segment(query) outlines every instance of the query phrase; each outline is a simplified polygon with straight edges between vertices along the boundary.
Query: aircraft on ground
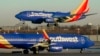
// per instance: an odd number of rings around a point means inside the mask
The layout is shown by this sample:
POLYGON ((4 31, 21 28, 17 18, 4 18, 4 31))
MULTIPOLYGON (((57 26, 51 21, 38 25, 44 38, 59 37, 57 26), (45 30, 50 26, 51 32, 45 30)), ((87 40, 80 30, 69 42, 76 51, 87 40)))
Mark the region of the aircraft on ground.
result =
POLYGON ((86 18, 86 16, 94 15, 96 13, 89 14, 85 14, 89 11, 88 0, 82 0, 82 2, 76 9, 71 11, 72 12, 55 12, 41 11, 23 11, 15 15, 16 18, 24 22, 25 21, 30 21, 35 24, 40 24, 44 22, 48 24, 46 25, 49 26, 52 24, 55 24, 53 25, 58 26, 58 23, 63 23, 72 22, 86 18))
POLYGON ((0 48, 13 49, 17 49, 15 48, 19 49, 23 49, 23 51, 21 51, 25 54, 26 54, 30 53, 28 52, 31 51, 35 54, 39 53, 39 51, 47 50, 49 52, 60 52, 64 49, 81 49, 80 52, 81 54, 83 50, 83 49, 88 48, 94 45, 94 42, 92 41, 88 38, 84 36, 75 34, 47 34, 45 30, 43 28, 42 32, 43 30, 43 34, 35 34, 31 33, 33 34, 18 33, 12 33, 4 34, 0 34, 0 48))

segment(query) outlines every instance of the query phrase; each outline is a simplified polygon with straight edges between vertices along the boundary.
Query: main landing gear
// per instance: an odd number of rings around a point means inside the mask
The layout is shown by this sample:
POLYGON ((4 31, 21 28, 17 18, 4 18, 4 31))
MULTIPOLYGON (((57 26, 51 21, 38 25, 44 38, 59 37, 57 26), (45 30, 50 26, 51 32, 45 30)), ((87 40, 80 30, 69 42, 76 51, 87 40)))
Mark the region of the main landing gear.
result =
MULTIPOLYGON (((35 47, 31 48, 30 51, 32 51, 33 54, 38 54, 39 53, 38 48, 37 46, 37 48, 35 47)), ((25 49, 21 52, 24 54, 29 54, 29 49, 25 49)))
POLYGON ((52 24, 53 23, 49 23, 48 22, 47 27, 54 26, 59 26, 58 23, 54 23, 52 24))
POLYGON ((26 50, 23 50, 23 54, 29 54, 29 50, 28 49, 24 49, 26 50))
POLYGON ((33 54, 38 54, 39 52, 38 47, 34 47, 29 50, 33 52, 33 54))
POLYGON ((80 53, 82 54, 83 53, 83 49, 81 47, 80 53))

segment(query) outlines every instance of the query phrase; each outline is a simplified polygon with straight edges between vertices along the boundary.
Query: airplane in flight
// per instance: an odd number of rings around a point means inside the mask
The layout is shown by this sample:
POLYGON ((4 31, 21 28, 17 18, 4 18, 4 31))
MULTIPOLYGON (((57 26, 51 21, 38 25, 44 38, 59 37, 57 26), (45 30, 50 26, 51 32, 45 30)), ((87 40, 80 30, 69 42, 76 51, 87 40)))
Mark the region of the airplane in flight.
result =
POLYGON ((48 27, 49 26, 52 24, 55 26, 58 26, 58 23, 63 23, 72 22, 86 18, 86 16, 94 15, 96 13, 86 14, 89 10, 88 0, 82 0, 82 3, 75 9, 70 12, 55 12, 41 11, 23 11, 15 15, 16 18, 24 22, 25 23, 24 21, 30 21, 35 24, 40 24, 44 22, 45 24, 46 22, 48 27))
POLYGON ((46 50, 49 52, 60 52, 64 49, 80 49, 80 53, 82 53, 83 49, 88 48, 94 45, 94 42, 92 41, 88 38, 84 36, 75 34, 48 34, 47 35, 46 30, 42 29, 44 30, 42 30, 43 34, 39 33, 41 34, 37 34, 33 33, 31 34, 19 33, 12 33, 4 34, 0 34, 0 48, 11 49, 17 49, 15 48, 19 49, 23 49, 22 53, 23 52, 25 54, 29 54, 29 51, 32 51, 34 55, 35 54, 38 54, 40 50, 41 51, 46 50))

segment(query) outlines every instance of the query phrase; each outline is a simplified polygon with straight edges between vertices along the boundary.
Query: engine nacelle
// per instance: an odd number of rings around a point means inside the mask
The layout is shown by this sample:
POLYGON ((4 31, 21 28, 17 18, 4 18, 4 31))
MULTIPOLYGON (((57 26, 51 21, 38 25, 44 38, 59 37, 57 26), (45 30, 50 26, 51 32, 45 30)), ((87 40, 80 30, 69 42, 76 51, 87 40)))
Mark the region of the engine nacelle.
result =
POLYGON ((61 46, 51 46, 48 51, 51 52, 61 52, 63 49, 63 47, 61 46))
POLYGON ((58 18, 57 22, 61 22, 60 23, 64 22, 64 18, 58 18))
POLYGON ((37 21, 32 21, 32 23, 36 24, 40 24, 44 21, 43 20, 39 20, 37 21))
POLYGON ((44 20, 46 21, 44 22, 49 23, 54 23, 54 19, 52 18, 48 18, 44 20))

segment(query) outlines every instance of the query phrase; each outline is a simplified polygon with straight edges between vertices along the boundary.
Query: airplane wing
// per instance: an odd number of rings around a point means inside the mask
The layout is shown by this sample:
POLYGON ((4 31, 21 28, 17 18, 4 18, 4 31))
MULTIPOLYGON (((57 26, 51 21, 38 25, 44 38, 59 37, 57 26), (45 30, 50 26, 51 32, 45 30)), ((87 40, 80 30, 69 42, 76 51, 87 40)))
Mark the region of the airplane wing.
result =
POLYGON ((55 44, 52 44, 50 39, 48 35, 45 30, 46 29, 41 30, 43 31, 44 41, 36 44, 36 45, 33 46, 37 49, 37 51, 42 49, 43 50, 47 50, 49 52, 61 52, 63 49, 63 47, 55 44))
POLYGON ((51 42, 51 40, 50 40, 48 35, 45 30, 46 29, 42 29, 43 35, 44 40, 34 45, 34 47, 37 47, 48 48, 51 42))

